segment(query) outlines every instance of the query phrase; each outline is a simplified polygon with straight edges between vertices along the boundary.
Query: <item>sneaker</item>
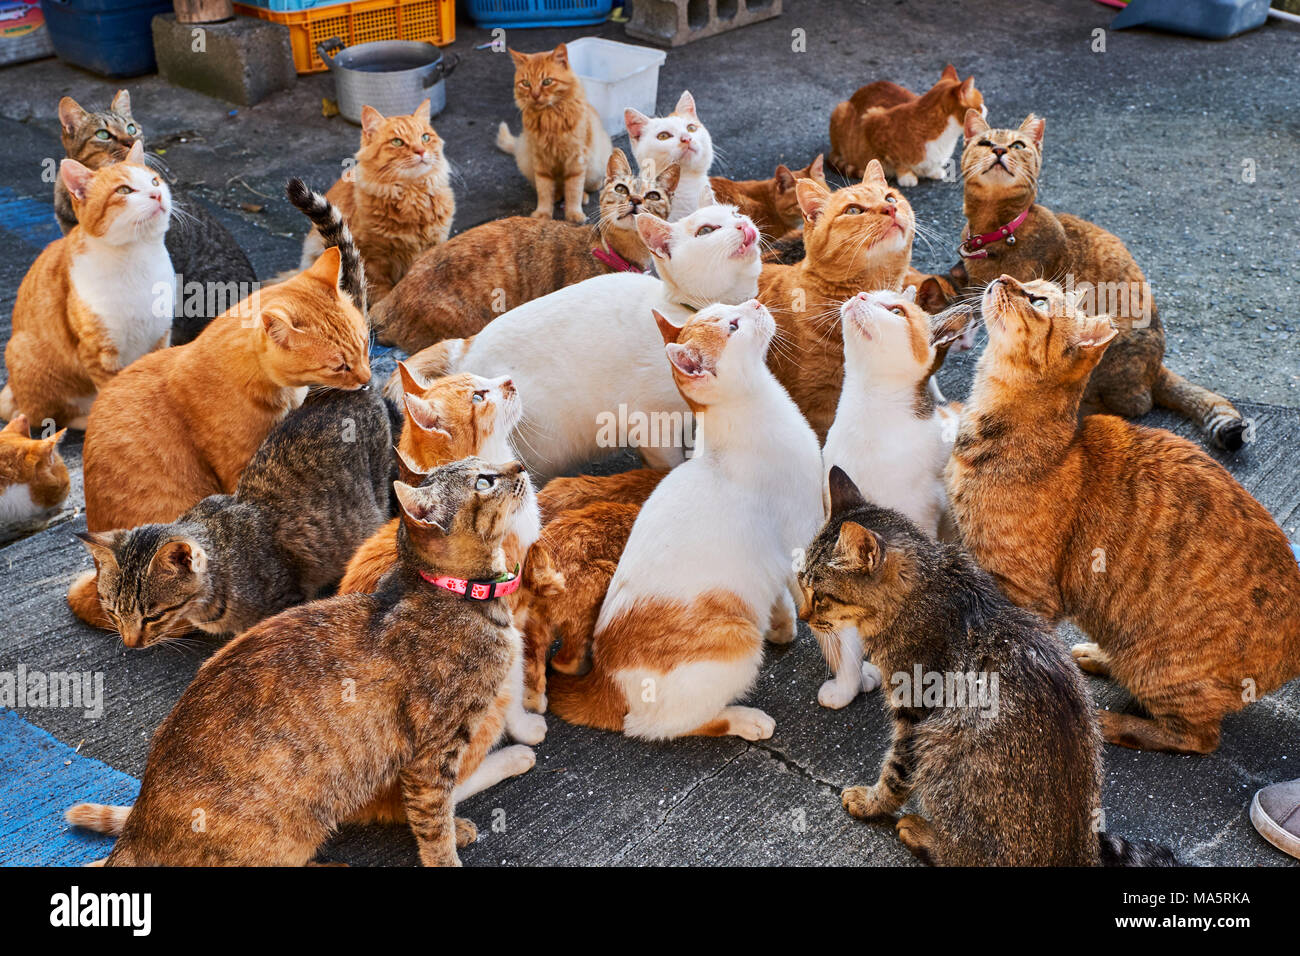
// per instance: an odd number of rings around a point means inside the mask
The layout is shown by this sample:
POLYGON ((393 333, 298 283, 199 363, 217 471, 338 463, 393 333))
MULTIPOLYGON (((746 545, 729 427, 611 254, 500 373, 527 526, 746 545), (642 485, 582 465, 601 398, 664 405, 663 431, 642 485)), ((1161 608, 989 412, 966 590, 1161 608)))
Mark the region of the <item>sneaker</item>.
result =
POLYGON ((1256 793, 1251 804, 1250 818, 1257 831, 1270 843, 1287 854, 1300 859, 1300 779, 1267 786, 1256 793))

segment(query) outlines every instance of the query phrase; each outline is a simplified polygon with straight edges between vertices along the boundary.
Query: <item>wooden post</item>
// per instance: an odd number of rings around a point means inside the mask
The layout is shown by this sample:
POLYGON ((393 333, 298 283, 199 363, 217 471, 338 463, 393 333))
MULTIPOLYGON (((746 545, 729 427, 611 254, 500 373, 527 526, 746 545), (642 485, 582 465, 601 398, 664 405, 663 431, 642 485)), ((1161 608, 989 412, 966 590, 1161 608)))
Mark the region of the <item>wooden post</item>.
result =
POLYGON ((211 23, 229 19, 233 16, 232 0, 173 0, 174 11, 178 22, 185 23, 211 23))

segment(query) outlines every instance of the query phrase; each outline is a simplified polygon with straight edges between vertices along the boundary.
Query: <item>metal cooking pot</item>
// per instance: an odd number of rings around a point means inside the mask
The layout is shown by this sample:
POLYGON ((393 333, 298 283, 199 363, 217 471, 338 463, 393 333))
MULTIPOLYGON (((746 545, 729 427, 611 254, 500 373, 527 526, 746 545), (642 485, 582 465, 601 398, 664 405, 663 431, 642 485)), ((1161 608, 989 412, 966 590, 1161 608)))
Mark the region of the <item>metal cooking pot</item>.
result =
POLYGON ((459 60, 453 53, 447 60, 432 43, 410 41, 378 41, 346 47, 340 38, 332 38, 317 45, 317 51, 334 75, 340 114, 350 121, 360 125, 362 106, 369 105, 386 116, 412 113, 426 96, 430 101, 430 117, 438 115, 446 106, 445 77, 451 74, 459 60))

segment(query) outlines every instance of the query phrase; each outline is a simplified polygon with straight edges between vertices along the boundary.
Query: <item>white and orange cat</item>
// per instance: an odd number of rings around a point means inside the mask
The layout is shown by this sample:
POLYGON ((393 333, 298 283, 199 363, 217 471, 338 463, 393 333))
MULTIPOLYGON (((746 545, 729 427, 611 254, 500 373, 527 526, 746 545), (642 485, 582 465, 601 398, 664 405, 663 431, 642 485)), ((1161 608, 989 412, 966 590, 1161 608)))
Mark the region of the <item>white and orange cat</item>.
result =
POLYGON ((680 328, 656 314, 673 378, 696 415, 699 433, 695 455, 660 481, 638 516, 600 612, 593 641, 592 668, 585 676, 552 675, 549 686, 551 712, 568 721, 647 739, 732 735, 752 740, 771 737, 775 721, 760 709, 735 704, 753 687, 764 655, 764 639, 785 644, 796 636, 793 554, 814 537, 823 517, 820 454, 816 435, 767 367, 765 356, 776 329, 771 314, 755 299, 741 305, 714 305, 699 311, 680 328))
POLYGON ((89 408, 99 390, 120 371, 146 353, 169 345, 174 306, 175 278, 164 240, 172 210, 169 188, 144 162, 143 145, 137 140, 122 162, 93 171, 73 159, 63 159, 58 173, 68 192, 79 223, 40 254, 20 285, 13 311, 13 333, 4 353, 10 381, 0 393, 0 418, 11 419, 21 412, 36 424, 51 420, 59 426, 84 429, 89 408))
POLYGON ((671 114, 661 117, 648 117, 633 108, 626 109, 624 116, 634 155, 640 169, 665 169, 676 163, 681 171, 672 201, 670 220, 677 221, 713 202, 708 173, 715 156, 710 134, 698 116, 694 100, 689 91, 684 91, 671 114))
POLYGON ((70 489, 69 471, 57 449, 67 432, 62 430, 48 437, 32 438, 29 433, 29 422, 25 415, 18 415, 0 430, 0 542, 42 528, 58 511, 70 489))

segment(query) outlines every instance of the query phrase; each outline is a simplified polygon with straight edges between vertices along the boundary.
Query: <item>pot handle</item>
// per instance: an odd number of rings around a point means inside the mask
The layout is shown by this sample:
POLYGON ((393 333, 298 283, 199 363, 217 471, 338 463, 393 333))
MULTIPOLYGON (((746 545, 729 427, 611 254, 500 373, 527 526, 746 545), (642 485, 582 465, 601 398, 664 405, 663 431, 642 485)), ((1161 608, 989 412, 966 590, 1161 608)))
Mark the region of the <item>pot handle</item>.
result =
POLYGON ((449 52, 439 62, 436 69, 429 74, 423 81, 423 86, 427 88, 451 75, 460 61, 459 55, 454 52, 449 52))
POLYGON ((330 54, 338 51, 344 49, 345 45, 343 41, 338 37, 334 37, 317 44, 316 50, 321 59, 331 71, 335 69, 333 61, 330 54))

